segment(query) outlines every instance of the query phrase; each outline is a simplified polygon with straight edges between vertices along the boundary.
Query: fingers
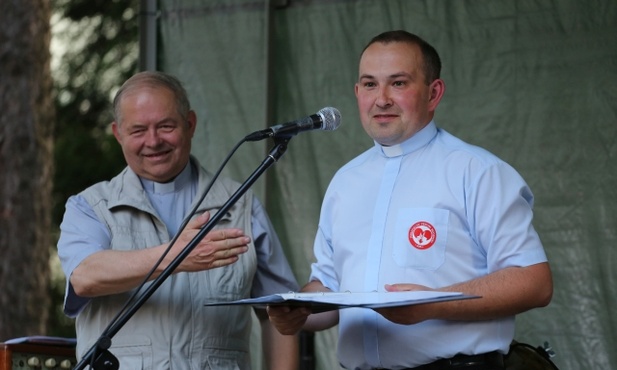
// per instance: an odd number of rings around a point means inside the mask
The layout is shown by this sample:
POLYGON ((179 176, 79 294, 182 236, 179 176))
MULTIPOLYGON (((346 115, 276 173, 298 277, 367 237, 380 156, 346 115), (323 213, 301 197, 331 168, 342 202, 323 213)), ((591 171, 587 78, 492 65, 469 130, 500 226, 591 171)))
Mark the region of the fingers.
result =
POLYGON ((208 221, 210 218, 210 212, 206 211, 190 221, 187 225, 187 229, 199 229, 205 225, 208 221))
MULTIPOLYGON (((238 260, 240 255, 247 252, 250 241, 249 237, 245 235, 243 230, 235 228, 233 229, 217 229, 209 231, 192 249, 190 253, 182 262, 176 271, 181 271, 192 272, 199 271, 226 266, 234 263, 238 260)), ((210 212, 204 212, 190 221, 185 229, 182 233, 179 239, 180 243, 174 248, 177 254, 188 245, 193 242, 195 237, 201 232, 210 219, 210 212)))
POLYGON ((195 261, 206 269, 221 267, 229 265, 234 263, 238 261, 240 255, 248 251, 248 246, 245 245, 241 246, 223 249, 217 251, 212 254, 198 254, 195 261))
POLYGON ((300 330, 306 321, 309 314, 310 314, 310 310, 304 307, 294 308, 287 306, 268 306, 267 311, 270 321, 281 334, 286 335, 293 335, 300 331, 300 330))
POLYGON ((430 290, 434 290, 424 286, 416 284, 402 283, 398 283, 396 284, 385 284, 384 288, 387 292, 408 291, 412 291, 423 290, 425 291, 430 290))
POLYGON ((405 289, 402 289, 401 284, 385 284, 385 289, 387 292, 402 291, 405 289))
POLYGON ((250 240, 244 233, 242 229, 218 229, 212 231, 206 235, 207 236, 203 239, 209 242, 224 242, 228 247, 232 247, 239 244, 248 244, 250 240))
MULTIPOLYGON (((182 263, 178 271, 186 271, 190 272, 199 271, 226 266, 234 263, 238 260, 240 255, 247 252, 250 239, 241 229, 217 229, 209 232, 201 239, 182 263)), ((209 215, 204 214, 191 221, 187 228, 182 234, 182 239, 185 245, 191 242, 200 229, 209 219, 209 215)), ((184 247, 180 244, 177 250, 184 247)))
POLYGON ((204 239, 194 250, 193 255, 195 262, 208 265, 212 267, 221 267, 237 261, 239 255, 248 251, 248 245, 251 239, 244 235, 241 230, 230 229, 225 231, 219 230, 213 232, 207 235, 204 239))

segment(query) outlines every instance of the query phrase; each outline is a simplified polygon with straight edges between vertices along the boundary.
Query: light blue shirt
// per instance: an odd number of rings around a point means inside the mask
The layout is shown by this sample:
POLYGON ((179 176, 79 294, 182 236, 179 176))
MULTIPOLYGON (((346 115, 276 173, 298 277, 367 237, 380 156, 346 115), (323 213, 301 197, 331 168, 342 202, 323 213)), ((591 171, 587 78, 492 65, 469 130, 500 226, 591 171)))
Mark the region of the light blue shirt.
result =
MULTIPOLYGON (((384 284, 412 283, 438 288, 473 279, 510 266, 527 266, 547 261, 542 244, 532 225, 533 195, 525 182, 513 168, 487 151, 459 140, 432 123, 400 145, 384 147, 377 144, 342 167, 333 178, 324 197, 314 249, 316 261, 312 266, 310 280, 317 279, 331 290, 356 292, 385 291, 384 284)), ((369 369, 377 367, 395 369, 417 366, 460 353, 473 354, 499 350, 506 353, 514 334, 514 317, 488 321, 466 322, 430 320, 411 326, 394 324, 373 311, 364 309, 344 309, 340 312, 338 353, 340 362, 348 369, 369 369)))
MULTIPOLYGON (((64 273, 67 278, 64 307, 64 313, 71 317, 75 317, 89 301, 89 299, 77 296, 74 292, 68 278, 76 267, 87 257, 99 251, 109 249, 111 243, 109 230, 97 217, 92 208, 82 196, 77 195, 69 198, 66 204, 66 210, 60 227, 61 233, 58 244, 58 251, 64 273)), ((285 258, 280 242, 262 205, 257 198, 253 196, 252 211, 252 239, 256 249, 258 265, 251 292, 251 296, 255 297, 298 289, 295 278, 285 258)), ((170 183, 158 183, 144 179, 140 179, 151 203, 166 226, 171 236, 177 233, 183 219, 190 210, 190 206, 196 194, 197 184, 197 176, 191 165, 187 165, 185 169, 170 183)))

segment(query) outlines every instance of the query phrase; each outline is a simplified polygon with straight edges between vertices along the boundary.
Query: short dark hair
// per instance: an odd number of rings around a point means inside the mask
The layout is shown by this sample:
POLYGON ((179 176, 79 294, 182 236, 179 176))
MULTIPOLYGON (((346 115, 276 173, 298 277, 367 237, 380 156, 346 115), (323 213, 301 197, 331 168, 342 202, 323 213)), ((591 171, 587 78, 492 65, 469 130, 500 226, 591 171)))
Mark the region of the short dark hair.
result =
POLYGON ((190 110, 190 103, 186 91, 179 80, 175 77, 166 73, 158 71, 144 71, 136 74, 129 78, 120 88, 116 94, 113 103, 113 111, 114 119, 119 125, 122 118, 119 106, 121 100, 126 92, 141 86, 160 87, 169 89, 174 95, 176 104, 176 108, 180 116, 184 119, 186 119, 190 110))
POLYGON ((362 51, 362 54, 371 44, 378 43, 386 44, 394 42, 401 42, 420 47, 423 56, 424 70, 427 85, 440 78, 441 66, 441 61, 438 53, 434 47, 417 35, 403 30, 393 30, 384 32, 372 38, 362 51))

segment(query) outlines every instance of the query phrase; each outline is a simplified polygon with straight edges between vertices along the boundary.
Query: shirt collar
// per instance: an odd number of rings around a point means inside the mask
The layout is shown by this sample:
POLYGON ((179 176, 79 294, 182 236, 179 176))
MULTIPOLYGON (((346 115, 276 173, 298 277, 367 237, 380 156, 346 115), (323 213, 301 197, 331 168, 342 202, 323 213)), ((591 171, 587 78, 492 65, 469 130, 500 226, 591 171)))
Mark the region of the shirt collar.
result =
POLYGON ((423 147, 433 139, 437 133, 437 128, 433 120, 429 124, 402 143, 390 146, 384 146, 376 142, 375 145, 380 152, 386 157, 395 157, 408 154, 423 147))
POLYGON ((181 173, 176 176, 173 180, 166 183, 161 183, 145 179, 140 177, 140 180, 144 189, 151 194, 164 194, 174 192, 183 188, 190 183, 192 172, 191 166, 189 161, 181 173))

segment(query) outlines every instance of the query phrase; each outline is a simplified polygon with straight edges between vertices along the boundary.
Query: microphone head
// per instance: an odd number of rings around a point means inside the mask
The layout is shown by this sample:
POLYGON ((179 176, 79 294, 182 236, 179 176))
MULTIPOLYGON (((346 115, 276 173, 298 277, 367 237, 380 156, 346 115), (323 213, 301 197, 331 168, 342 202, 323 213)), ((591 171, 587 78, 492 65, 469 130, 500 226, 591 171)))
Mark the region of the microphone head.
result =
POLYGON ((330 107, 324 107, 316 113, 322 118, 322 122, 321 129, 324 130, 334 130, 338 128, 341 122, 341 115, 337 108, 330 107))

